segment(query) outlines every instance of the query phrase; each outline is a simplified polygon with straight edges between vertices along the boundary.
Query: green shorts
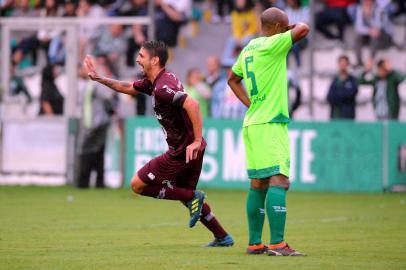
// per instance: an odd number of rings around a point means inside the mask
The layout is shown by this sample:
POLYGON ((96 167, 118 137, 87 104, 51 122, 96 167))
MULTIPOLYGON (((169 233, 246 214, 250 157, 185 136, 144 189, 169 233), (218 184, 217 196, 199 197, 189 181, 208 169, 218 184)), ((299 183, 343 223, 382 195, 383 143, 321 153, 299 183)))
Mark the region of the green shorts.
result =
POLYGON ((248 176, 251 179, 257 179, 268 178, 274 175, 281 174, 289 178, 290 160, 290 151, 287 123, 267 123, 265 124, 254 125, 243 127, 243 137, 246 155, 246 161, 248 176))

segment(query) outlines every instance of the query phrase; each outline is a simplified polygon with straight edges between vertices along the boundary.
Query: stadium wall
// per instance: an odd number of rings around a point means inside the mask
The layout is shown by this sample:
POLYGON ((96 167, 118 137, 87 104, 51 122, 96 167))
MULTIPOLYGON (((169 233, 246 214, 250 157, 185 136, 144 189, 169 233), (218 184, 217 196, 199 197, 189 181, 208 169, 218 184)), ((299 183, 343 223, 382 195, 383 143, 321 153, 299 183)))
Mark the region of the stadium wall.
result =
MULTIPOLYGON (((362 123, 349 121, 334 121, 330 122, 292 122, 289 127, 289 135, 291 146, 291 189, 299 191, 367 192, 377 192, 390 189, 393 185, 406 184, 406 123, 388 122, 362 123)), ((246 172, 244 149, 241 133, 241 121, 205 119, 204 124, 204 136, 208 142, 200 183, 202 188, 244 189, 248 187, 249 183, 246 172)), ((162 130, 153 118, 127 118, 125 136, 125 185, 129 186, 131 176, 143 165, 153 157, 165 151, 167 147, 162 130)))

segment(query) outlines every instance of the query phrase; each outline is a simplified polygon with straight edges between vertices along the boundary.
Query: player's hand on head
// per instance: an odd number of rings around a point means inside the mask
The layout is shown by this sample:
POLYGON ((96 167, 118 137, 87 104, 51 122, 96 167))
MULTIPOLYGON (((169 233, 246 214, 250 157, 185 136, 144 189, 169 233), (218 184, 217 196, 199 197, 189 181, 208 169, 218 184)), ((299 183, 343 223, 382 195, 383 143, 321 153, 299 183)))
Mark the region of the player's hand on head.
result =
POLYGON ((295 24, 291 24, 287 26, 285 32, 294 28, 295 26, 295 24))
POLYGON ((201 144, 202 143, 198 141, 194 141, 194 142, 186 147, 186 163, 190 162, 189 161, 197 159, 198 154, 201 144))

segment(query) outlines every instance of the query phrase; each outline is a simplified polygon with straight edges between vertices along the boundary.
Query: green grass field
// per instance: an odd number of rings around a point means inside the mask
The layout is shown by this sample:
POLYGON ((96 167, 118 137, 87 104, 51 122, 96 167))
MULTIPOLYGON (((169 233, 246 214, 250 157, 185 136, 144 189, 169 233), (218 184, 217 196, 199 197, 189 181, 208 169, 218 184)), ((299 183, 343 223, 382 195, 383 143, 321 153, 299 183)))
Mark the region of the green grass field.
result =
MULTIPOLYGON (((189 269, 299 269, 406 269, 406 194, 344 194, 322 193, 288 193, 287 241, 296 249, 308 253, 307 257, 289 257, 249 256, 244 254, 247 240, 247 228, 245 214, 245 192, 207 190, 208 200, 218 217, 236 240, 236 245, 230 248, 202 248, 212 237, 201 224, 192 229, 187 228, 188 220, 188 210, 176 202, 150 199, 135 195, 129 190, 78 190, 71 187, 50 188, 38 187, 1 187, 0 188, 0 269, 81 269, 189 269)), ((270 240, 267 222, 264 228, 264 241, 270 240)))

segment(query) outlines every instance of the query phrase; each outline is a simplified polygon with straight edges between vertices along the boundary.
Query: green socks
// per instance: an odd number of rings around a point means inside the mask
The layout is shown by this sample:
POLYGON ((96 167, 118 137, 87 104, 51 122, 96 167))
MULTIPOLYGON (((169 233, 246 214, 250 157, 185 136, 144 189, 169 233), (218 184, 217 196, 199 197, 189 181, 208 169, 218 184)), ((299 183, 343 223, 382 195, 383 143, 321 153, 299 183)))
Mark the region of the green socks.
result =
POLYGON ((277 244, 284 241, 284 236, 286 216, 286 188, 275 186, 271 186, 266 190, 250 188, 247 198, 247 203, 246 207, 248 220, 249 234, 249 245, 253 245, 262 243, 262 231, 264 222, 265 214, 264 204, 266 204, 266 211, 270 227, 271 237, 270 244, 277 244))
MULTIPOLYGON (((277 244, 284 241, 284 236, 286 216, 286 192, 285 188, 276 186, 270 186, 268 189, 266 199, 266 209, 269 223, 270 227, 271 237, 271 244, 277 244)), ((250 240, 251 238, 251 228, 250 230, 250 240)))
POLYGON ((259 244, 262 243, 261 238, 265 215, 265 211, 264 207, 267 190, 258 189, 250 188, 247 197, 247 201, 246 208, 248 220, 249 234, 249 245, 259 244))

